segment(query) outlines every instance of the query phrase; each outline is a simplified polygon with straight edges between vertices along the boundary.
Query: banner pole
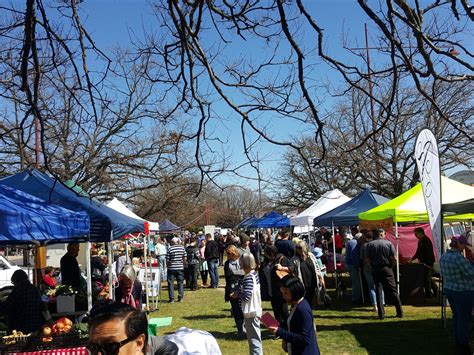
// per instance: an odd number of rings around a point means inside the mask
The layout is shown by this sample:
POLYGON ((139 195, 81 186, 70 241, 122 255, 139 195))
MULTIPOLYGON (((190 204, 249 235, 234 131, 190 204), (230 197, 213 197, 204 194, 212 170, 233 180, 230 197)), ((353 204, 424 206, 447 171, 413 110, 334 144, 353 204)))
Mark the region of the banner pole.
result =
POLYGON ((337 276, 337 266, 336 257, 335 238, 335 230, 333 220, 332 222, 332 235, 333 253, 334 272, 335 280, 335 289, 337 290, 338 279, 337 276))
POLYGON ((91 244, 90 240, 87 240, 86 245, 86 263, 87 283, 87 293, 88 311, 90 311, 92 307, 92 276, 91 269, 92 271, 91 264, 91 244))
POLYGON ((399 243, 398 226, 398 222, 395 222, 395 227, 396 247, 396 274, 397 291, 400 296, 400 282, 399 263, 399 243))

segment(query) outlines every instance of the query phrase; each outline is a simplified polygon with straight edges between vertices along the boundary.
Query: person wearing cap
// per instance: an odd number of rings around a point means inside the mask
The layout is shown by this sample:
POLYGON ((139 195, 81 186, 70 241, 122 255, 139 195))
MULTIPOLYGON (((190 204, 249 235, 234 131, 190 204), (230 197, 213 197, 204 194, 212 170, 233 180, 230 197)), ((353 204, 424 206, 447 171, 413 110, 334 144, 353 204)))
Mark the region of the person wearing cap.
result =
POLYGON ((319 267, 324 278, 326 275, 326 267, 323 263, 321 259, 322 255, 323 257, 323 252, 321 248, 319 247, 315 247, 313 250, 313 254, 315 257, 319 267))
POLYGON ((240 235, 239 240, 240 238, 240 244, 238 248, 240 255, 242 255, 245 253, 250 253, 250 238, 247 234, 242 232, 240 235))
POLYGON ((174 280, 177 279, 178 289, 178 302, 182 302, 184 295, 184 289, 183 285, 184 275, 184 265, 186 256, 186 252, 184 246, 180 244, 180 238, 174 237, 171 241, 171 245, 168 250, 167 257, 167 278, 168 286, 169 302, 172 303, 174 302, 174 280))
POLYGON ((465 236, 452 236, 450 245, 451 249, 447 250, 440 258, 440 268, 444 286, 444 290, 450 305, 453 315, 453 329, 457 349, 460 354, 471 354, 469 343, 471 315, 472 309, 474 302, 474 269, 466 258, 462 254, 466 247, 471 245, 465 236))

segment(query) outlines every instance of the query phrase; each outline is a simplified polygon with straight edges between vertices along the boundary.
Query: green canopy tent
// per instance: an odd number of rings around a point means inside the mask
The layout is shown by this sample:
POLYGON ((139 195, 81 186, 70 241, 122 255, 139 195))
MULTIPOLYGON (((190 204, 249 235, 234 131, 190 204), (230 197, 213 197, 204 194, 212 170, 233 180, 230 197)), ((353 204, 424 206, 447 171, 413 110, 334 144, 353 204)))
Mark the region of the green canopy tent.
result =
MULTIPOLYGON (((428 221, 428 215, 426 209, 421 183, 419 183, 411 189, 391 200, 368 211, 359 214, 359 220, 372 221, 378 221, 390 218, 396 223, 420 222, 424 222, 428 221)), ((442 203, 447 204, 457 203, 469 199, 474 198, 474 187, 457 182, 446 177, 442 176, 441 179, 442 203)), ((443 220, 450 221, 465 221, 474 219, 474 213, 460 214, 445 216, 443 220)))
MULTIPOLYGON (((410 223, 425 222, 429 221, 423 194, 422 185, 419 183, 414 187, 395 198, 368 211, 358 214, 360 222, 367 221, 385 221, 390 220, 395 226, 396 248, 397 260, 398 258, 398 244, 399 240, 398 233, 398 223, 410 223)), ((474 187, 460 183, 443 176, 441 176, 441 187, 442 203, 447 204, 456 203, 468 199, 474 198, 474 187)), ((444 216, 444 221, 472 221, 474 218, 474 213, 466 213, 444 216)), ((399 281, 399 266, 397 261, 397 284, 399 281)))

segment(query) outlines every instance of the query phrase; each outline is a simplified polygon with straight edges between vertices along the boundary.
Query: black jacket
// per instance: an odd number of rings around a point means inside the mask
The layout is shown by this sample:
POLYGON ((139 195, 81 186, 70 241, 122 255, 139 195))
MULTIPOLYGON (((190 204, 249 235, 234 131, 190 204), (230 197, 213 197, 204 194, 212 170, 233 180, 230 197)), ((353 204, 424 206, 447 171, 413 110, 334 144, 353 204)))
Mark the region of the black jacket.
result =
POLYGON ((78 290, 80 286, 80 282, 81 272, 76 258, 72 256, 68 252, 60 259, 61 276, 61 284, 66 285, 72 286, 76 290, 78 290))
POLYGON ((427 237, 425 237, 418 241, 418 245, 417 250, 414 256, 413 255, 413 259, 418 259, 420 262, 429 266, 433 266, 435 259, 433 250, 433 246, 431 240, 427 237))
POLYGON ((218 244, 213 240, 211 240, 207 242, 204 254, 206 260, 212 260, 219 259, 219 255, 218 244))

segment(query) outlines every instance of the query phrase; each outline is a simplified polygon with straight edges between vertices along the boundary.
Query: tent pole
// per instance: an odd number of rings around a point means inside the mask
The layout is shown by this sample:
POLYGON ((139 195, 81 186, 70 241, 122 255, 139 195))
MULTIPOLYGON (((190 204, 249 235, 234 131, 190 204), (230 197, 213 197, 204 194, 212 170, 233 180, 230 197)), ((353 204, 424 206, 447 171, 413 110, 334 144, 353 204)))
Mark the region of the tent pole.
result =
MULTIPOLYGON (((439 291, 438 291, 441 295, 441 317, 442 325, 445 329, 447 325, 446 321, 447 301, 447 300, 446 296, 444 292, 444 281, 441 275, 441 271, 440 270, 441 286, 439 291)), ((446 248, 446 235, 444 227, 443 214, 443 213, 440 214, 441 222, 441 255, 445 254, 446 248)), ((472 226, 472 222, 471 220, 471 224, 472 226)), ((439 264, 439 259, 438 262, 439 264)))
POLYGON ((337 281, 338 283, 337 276, 337 265, 336 256, 335 237, 335 230, 333 220, 332 223, 332 236, 333 254, 334 271, 335 281, 335 287, 337 290, 337 281))
POLYGON ((113 287, 113 276, 112 257, 112 245, 113 235, 113 231, 111 230, 110 240, 107 244, 108 258, 108 264, 109 276, 108 274, 109 282, 109 299, 114 300, 113 287))
MULTIPOLYGON (((131 262, 131 259, 129 253, 129 246, 128 239, 129 238, 125 239, 125 246, 126 260, 126 264, 128 264, 129 259, 131 262)), ((131 264, 133 264, 132 262, 131 264)))
POLYGON ((145 276, 144 274, 145 280, 145 284, 146 302, 146 310, 149 310, 149 297, 148 278, 147 258, 147 236, 145 233, 144 240, 144 262, 145 276))
POLYGON ((87 284, 87 292, 88 312, 92 307, 92 284, 91 263, 91 244, 89 240, 86 243, 86 264, 87 284))
POLYGON ((399 263, 399 243, 398 226, 398 222, 395 222, 395 227, 396 247, 396 277, 397 289, 397 293, 400 294, 400 282, 399 263))
MULTIPOLYGON (((148 252, 149 262, 150 281, 150 282, 152 293, 152 297, 153 295, 154 290, 154 286, 153 282, 154 282, 153 278, 152 265, 153 259, 149 248, 150 244, 150 236, 148 232, 147 237, 147 246, 149 253, 148 252)), ((152 309, 156 309, 156 307, 152 309)), ((156 296, 155 299, 156 301, 156 296)))

